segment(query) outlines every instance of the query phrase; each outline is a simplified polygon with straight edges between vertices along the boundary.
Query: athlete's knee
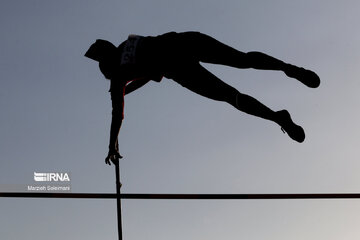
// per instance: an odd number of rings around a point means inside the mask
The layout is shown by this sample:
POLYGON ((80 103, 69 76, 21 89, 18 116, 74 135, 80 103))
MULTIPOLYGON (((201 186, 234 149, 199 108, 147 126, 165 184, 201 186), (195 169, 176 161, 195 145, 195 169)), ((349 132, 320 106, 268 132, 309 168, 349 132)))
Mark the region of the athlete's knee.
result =
MULTIPOLYGON (((258 52, 249 52, 245 53, 245 52, 236 51, 235 54, 231 54, 229 56, 229 60, 235 63, 231 63, 228 65, 233 66, 240 68, 250 68, 254 66, 258 60, 257 61, 258 56, 258 52)), ((234 53, 234 51, 232 52, 234 53)))
POLYGON ((249 52, 245 53, 245 57, 247 61, 248 62, 250 63, 248 64, 252 64, 256 62, 262 54, 262 53, 254 51, 249 52))
POLYGON ((223 101, 224 101, 234 106, 235 108, 238 104, 240 100, 241 102, 241 98, 242 94, 239 91, 234 88, 233 88, 227 92, 227 93, 224 97, 223 101))
POLYGON ((268 61, 269 57, 269 56, 264 53, 255 51, 251 51, 251 52, 246 53, 246 57, 248 61, 252 64, 258 64, 260 62, 268 61))

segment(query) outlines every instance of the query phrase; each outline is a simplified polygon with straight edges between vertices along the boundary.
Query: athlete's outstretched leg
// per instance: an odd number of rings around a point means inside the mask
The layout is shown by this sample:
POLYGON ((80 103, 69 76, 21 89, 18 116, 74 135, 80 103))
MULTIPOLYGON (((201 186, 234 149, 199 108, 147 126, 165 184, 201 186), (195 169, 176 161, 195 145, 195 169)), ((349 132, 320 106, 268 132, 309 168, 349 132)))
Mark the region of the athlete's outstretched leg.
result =
POLYGON ((214 75, 208 71, 199 64, 191 64, 171 75, 165 76, 172 79, 190 90, 203 96, 214 100, 227 102, 239 110, 248 114, 278 123, 288 134, 293 140, 300 142, 304 141, 305 135, 303 129, 292 122, 290 115, 286 110, 275 112, 254 98, 250 96, 241 93, 237 90, 219 79, 214 75))
POLYGON ((237 50, 225 44, 224 44, 209 36, 198 32, 187 32, 182 34, 182 39, 191 50, 192 54, 196 55, 199 61, 209 63, 220 64, 240 68, 251 68, 263 70, 279 70, 284 72, 289 77, 295 78, 307 86, 314 88, 319 86, 320 80, 318 76, 313 72, 284 62, 280 60, 260 52, 251 52, 245 53, 237 50))

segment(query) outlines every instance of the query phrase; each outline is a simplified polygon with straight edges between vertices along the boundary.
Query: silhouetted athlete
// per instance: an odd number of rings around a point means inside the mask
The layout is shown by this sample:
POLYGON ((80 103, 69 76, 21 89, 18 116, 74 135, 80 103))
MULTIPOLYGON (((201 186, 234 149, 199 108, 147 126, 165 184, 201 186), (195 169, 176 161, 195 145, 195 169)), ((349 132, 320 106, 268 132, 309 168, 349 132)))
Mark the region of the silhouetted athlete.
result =
POLYGON ((282 71, 288 76, 296 79, 307 86, 313 88, 319 87, 320 78, 314 72, 284 62, 260 52, 252 52, 244 53, 228 46, 207 35, 197 32, 186 32, 182 33, 170 32, 156 37, 149 36, 145 37, 136 35, 130 35, 127 40, 116 47, 110 42, 98 39, 84 55, 99 62, 99 67, 104 76, 111 81, 112 118, 110 134, 109 153, 105 160, 107 164, 116 159, 123 158, 119 153, 117 140, 123 118, 124 96, 142 86, 151 80, 160 82, 163 77, 171 79, 188 89, 205 97, 215 100, 227 102, 239 110, 252 115, 275 122, 294 140, 298 142, 304 142, 305 134, 303 128, 295 124, 286 110, 274 111, 250 96, 241 93, 237 90, 225 83, 201 66, 200 62, 225 65, 242 69, 251 68, 265 70, 277 70, 282 71))

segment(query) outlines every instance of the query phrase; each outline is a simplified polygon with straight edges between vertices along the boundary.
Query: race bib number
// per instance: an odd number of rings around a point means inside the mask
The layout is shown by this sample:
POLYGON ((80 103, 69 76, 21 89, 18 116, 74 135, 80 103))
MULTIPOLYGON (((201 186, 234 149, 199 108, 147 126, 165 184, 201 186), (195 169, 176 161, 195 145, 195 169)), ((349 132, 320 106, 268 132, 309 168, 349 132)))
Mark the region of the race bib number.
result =
POLYGON ((129 35, 129 36, 125 44, 121 58, 121 65, 126 64, 135 64, 136 62, 136 49, 139 42, 142 37, 137 35, 129 35))

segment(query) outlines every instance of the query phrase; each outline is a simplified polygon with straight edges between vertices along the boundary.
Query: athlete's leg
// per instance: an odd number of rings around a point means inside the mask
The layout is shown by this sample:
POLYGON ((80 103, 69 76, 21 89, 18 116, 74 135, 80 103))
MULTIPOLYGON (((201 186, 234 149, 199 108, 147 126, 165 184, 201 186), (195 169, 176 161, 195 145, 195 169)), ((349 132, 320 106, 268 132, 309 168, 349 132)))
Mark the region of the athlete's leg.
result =
POLYGON ((199 64, 191 64, 178 71, 176 71, 166 77, 173 79, 173 80, 192 91, 203 96, 214 100, 227 102, 239 110, 248 114, 272 121, 279 124, 289 135, 293 139, 299 142, 303 141, 305 137, 303 129, 292 122, 291 118, 286 110, 275 112, 254 98, 250 96, 240 93, 239 91, 225 83, 208 71, 199 64))
POLYGON ((304 84, 310 87, 317 87, 320 83, 320 79, 314 72, 300 68, 282 61, 273 57, 260 52, 251 52, 245 53, 237 50, 207 35, 197 32, 187 32, 182 34, 182 39, 191 51, 201 62, 219 64, 240 68, 251 68, 263 70, 280 70, 290 77, 295 78, 302 82, 304 84))

